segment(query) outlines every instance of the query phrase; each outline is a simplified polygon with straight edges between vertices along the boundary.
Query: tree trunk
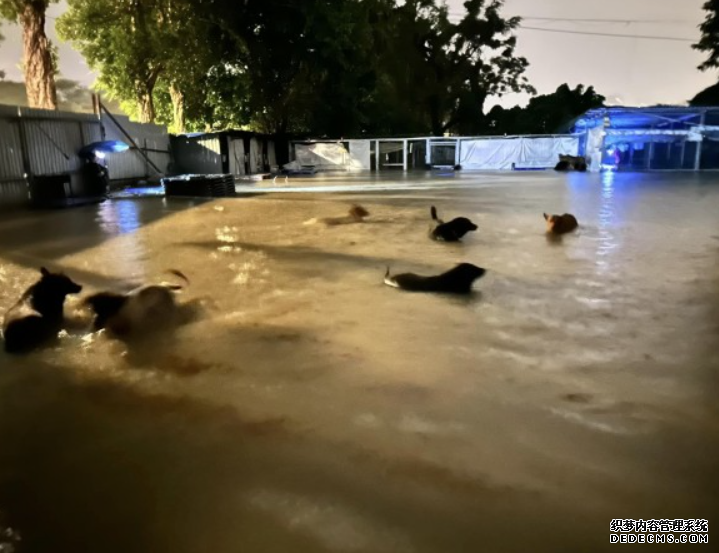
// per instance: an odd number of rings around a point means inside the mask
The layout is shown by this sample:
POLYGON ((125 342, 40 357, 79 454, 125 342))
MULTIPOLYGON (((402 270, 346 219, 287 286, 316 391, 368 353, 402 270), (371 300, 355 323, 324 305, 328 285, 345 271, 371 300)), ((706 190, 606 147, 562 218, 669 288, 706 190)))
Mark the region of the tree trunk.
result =
POLYGON ((154 100, 151 91, 143 90, 138 91, 138 104, 140 108, 140 113, 139 115, 140 123, 153 123, 156 116, 154 105, 154 100))
POLYGON ((160 66, 150 71, 150 73, 145 80, 139 78, 135 80, 135 90, 137 97, 138 104, 140 108, 140 123, 154 123, 156 116, 153 94, 156 82, 162 70, 160 66))
POLYGON ((57 110, 57 96, 55 82, 55 68, 53 62, 50 42, 45 33, 45 10, 37 7, 34 3, 26 3, 20 18, 23 29, 23 61, 27 99, 30 107, 57 110))
POLYGON ((176 134, 182 134, 186 131, 185 108, 185 98, 183 93, 177 84, 173 83, 170 86, 170 94, 173 107, 173 118, 174 130, 176 134))
POLYGON ((429 98, 429 111, 432 134, 434 137, 443 136, 444 132, 444 125, 442 119, 439 99, 434 95, 429 98))

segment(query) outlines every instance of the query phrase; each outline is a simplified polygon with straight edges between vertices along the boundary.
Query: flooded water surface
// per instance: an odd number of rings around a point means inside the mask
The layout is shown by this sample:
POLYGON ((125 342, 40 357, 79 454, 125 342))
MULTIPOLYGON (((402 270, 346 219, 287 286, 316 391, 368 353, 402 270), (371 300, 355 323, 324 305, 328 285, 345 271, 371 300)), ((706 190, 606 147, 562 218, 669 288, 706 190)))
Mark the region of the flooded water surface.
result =
POLYGON ((53 347, 21 358, 0 354, 0 511, 3 521, 22 535, 21 551, 39 552, 483 552, 608 551, 610 519, 707 518, 719 512, 719 402, 719 178, 711 175, 559 175, 539 174, 411 176, 389 184, 344 177, 289 182, 301 190, 220 200, 118 199, 98 206, 55 212, 3 214, 0 223, 0 307, 4 312, 36 278, 39 265, 62 270, 91 291, 168 280, 167 268, 181 269, 192 282, 179 301, 196 306, 197 317, 176 331, 129 345, 89 331, 77 298, 67 301, 68 328, 53 347), (466 261, 488 269, 468 299, 405 293, 382 284, 384 272, 438 273, 466 261), (466 215, 480 227, 457 245, 428 240, 430 205, 445 219, 466 215), (560 241, 546 240, 542 212, 576 214, 580 230, 560 241), (372 213, 365 224, 330 226, 302 224, 311 218, 342 216, 352 203, 360 203, 372 213))

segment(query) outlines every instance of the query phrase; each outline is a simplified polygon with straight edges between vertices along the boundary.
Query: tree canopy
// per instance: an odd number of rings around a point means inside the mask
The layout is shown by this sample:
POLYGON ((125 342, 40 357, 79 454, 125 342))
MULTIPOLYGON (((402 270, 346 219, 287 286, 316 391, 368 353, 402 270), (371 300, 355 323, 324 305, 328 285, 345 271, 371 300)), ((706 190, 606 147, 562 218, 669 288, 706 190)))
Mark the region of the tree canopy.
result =
POLYGON ((528 61, 515 55, 517 18, 501 16, 504 0, 466 0, 461 18, 451 18, 444 0, 243 0, 68 0, 69 9, 58 21, 58 31, 80 51, 99 75, 97 86, 122 103, 140 120, 169 123, 174 131, 245 127, 268 132, 342 136, 475 132, 484 125, 483 106, 489 96, 533 90, 524 76, 528 61))
POLYGON ((487 115, 483 131, 487 134, 545 134, 566 132, 572 121, 590 109, 602 106, 606 98, 597 93, 592 86, 586 88, 581 84, 573 89, 567 84, 562 84, 554 93, 532 97, 525 108, 517 107, 506 109, 496 105, 487 115))
POLYGON ((692 106, 715 106, 719 105, 719 82, 701 91, 688 102, 692 106))
POLYGON ((707 56, 706 60, 698 68, 703 71, 711 69, 719 68, 719 0, 707 0, 702 9, 707 12, 705 20, 700 26, 701 36, 699 42, 693 45, 694 49, 704 52, 707 56))

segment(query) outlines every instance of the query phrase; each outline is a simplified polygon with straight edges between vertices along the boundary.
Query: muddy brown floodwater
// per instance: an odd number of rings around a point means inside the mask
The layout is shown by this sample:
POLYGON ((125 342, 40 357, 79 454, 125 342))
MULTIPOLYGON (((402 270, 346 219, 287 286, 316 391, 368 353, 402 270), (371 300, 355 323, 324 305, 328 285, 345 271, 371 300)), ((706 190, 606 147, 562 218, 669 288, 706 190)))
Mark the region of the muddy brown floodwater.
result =
POLYGON ((268 194, 204 202, 155 198, 114 200, 100 206, 45 213, 5 213, 0 220, 0 307, 4 312, 33 280, 39 264, 63 270, 90 290, 168 278, 163 269, 180 268, 193 282, 181 299, 200 307, 197 319, 182 328, 144 343, 126 345, 87 330, 76 299, 66 305, 71 325, 54 347, 20 358, 0 354, 0 510, 6 523, 22 535, 21 551, 33 553, 355 552, 359 553, 608 551, 611 518, 706 518, 716 525, 719 494, 719 177, 712 175, 571 175, 531 174, 411 176, 384 181, 343 176, 289 181, 299 191, 268 194), (470 299, 408 294, 381 284, 384 270, 438 273, 463 260, 489 269, 470 299), (467 215, 480 226, 460 244, 435 243, 426 239, 432 203, 444 218, 467 215), (342 215, 353 201, 372 212, 367 224, 327 228, 301 224, 309 218, 342 215), (559 242, 546 241, 543 212, 575 213, 581 230, 559 242))

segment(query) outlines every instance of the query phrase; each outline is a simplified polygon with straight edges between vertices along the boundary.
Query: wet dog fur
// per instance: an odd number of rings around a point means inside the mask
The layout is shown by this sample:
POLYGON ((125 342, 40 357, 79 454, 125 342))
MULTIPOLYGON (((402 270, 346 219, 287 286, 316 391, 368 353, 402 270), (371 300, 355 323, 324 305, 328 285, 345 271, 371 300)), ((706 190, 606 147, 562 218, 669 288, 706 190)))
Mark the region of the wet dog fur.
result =
POLYGON ((579 156, 571 156, 559 154, 559 161, 555 167, 555 171, 565 172, 573 170, 581 172, 586 172, 588 167, 587 168, 586 158, 579 156))
POLYGON ((168 271, 183 280, 185 284, 173 284, 165 283, 141 286, 127 293, 120 293, 109 291, 99 292, 88 297, 84 300, 84 304, 90 307, 94 313, 95 317, 93 325, 95 330, 106 329, 114 336, 122 338, 132 337, 168 326, 176 322, 177 314, 177 305, 175 299, 174 292, 182 289, 190 282, 184 274, 176 270, 168 271))
POLYGON ((363 220, 371 214, 361 205, 354 204, 349 210, 348 215, 342 217, 316 218, 310 219, 303 224, 307 225, 320 223, 328 226, 333 226, 346 224, 361 223, 365 221, 363 220))
POLYGON ((455 294, 470 294, 474 281, 484 276, 487 270, 468 263, 462 263, 457 265, 452 269, 436 276, 422 276, 412 273, 406 273, 390 276, 390 270, 388 266, 383 280, 386 285, 408 291, 419 292, 433 292, 455 294))
POLYGON ((578 228, 578 224, 577 220, 573 215, 566 213, 562 215, 549 215, 545 212, 543 215, 547 225, 547 233, 555 235, 560 235, 572 232, 578 228))
POLYGON ((435 206, 431 206, 430 214, 433 220, 437 224, 430 231, 430 238, 437 241, 454 242, 460 241, 468 232, 476 231, 478 228, 472 221, 464 217, 459 217, 445 223, 444 221, 438 218, 435 206))
POLYGON ((40 270, 41 278, 26 290, 18 302, 9 309, 4 318, 3 324, 4 350, 9 353, 25 353, 43 345, 57 336, 62 327, 64 319, 64 305, 67 295, 81 293, 82 286, 73 281, 63 273, 52 273, 43 266, 40 270))

